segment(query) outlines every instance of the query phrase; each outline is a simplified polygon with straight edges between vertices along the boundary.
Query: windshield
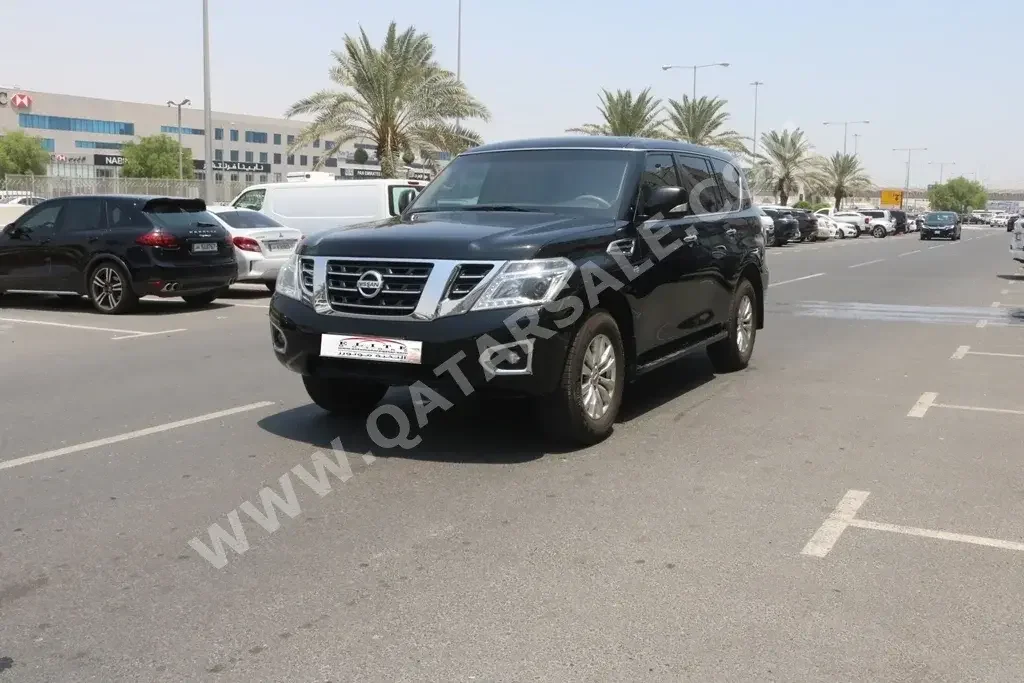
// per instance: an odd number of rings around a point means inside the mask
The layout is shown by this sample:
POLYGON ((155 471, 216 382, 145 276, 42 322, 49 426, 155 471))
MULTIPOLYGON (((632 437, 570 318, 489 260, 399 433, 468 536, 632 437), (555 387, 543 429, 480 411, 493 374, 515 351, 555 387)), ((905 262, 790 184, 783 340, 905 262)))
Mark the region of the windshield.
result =
POLYGON ((264 214, 254 211, 224 211, 216 214, 221 220, 232 228, 239 229, 276 228, 283 227, 281 224, 264 214))
POLYGON ((619 215, 630 194, 626 186, 636 155, 622 150, 542 149, 538 150, 505 151, 463 155, 447 166, 437 179, 421 193, 409 210, 413 213, 424 211, 517 210, 580 214, 612 218, 619 215))
POLYGON ((955 224, 956 220, 956 214, 949 212, 928 213, 924 218, 925 224, 931 226, 942 226, 955 224))

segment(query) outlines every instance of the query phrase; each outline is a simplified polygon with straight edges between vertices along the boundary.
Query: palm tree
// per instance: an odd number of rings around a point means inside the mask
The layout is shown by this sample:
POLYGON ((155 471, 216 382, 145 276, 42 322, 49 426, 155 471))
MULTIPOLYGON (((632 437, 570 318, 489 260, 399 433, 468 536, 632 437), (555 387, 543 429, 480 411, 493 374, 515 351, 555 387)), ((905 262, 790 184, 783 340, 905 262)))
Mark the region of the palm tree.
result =
POLYGON ((779 197, 780 204, 786 205, 791 194, 798 192, 801 184, 807 181, 813 166, 813 160, 811 146, 802 130, 798 128, 794 130, 772 131, 764 133, 761 138, 762 150, 755 161, 752 175, 759 188, 779 197))
POLYGON ((604 120, 603 124, 585 124, 581 127, 568 129, 567 132, 580 133, 588 135, 654 138, 663 138, 664 134, 659 116, 660 100, 653 98, 650 93, 650 88, 646 88, 634 98, 631 90, 617 90, 614 94, 604 89, 599 97, 601 102, 599 110, 604 120))
POLYGON ((839 210, 843 199, 849 196, 855 191, 864 189, 869 186, 871 181, 856 155, 846 154, 837 152, 831 157, 817 159, 810 181, 815 191, 835 199, 834 209, 839 210))
POLYGON ((489 119, 488 109, 472 96, 455 74, 441 67, 434 59, 434 47, 428 36, 410 27, 400 34, 392 21, 381 48, 374 47, 362 29, 359 37, 344 36, 344 50, 331 52, 335 62, 329 72, 331 80, 342 88, 320 91, 293 104, 285 116, 310 115, 314 118, 297 137, 293 150, 320 138, 333 141, 335 146, 321 157, 318 167, 340 152, 344 144, 358 140, 366 141, 377 148, 383 178, 394 177, 399 157, 408 150, 423 156, 433 151, 445 151, 454 154, 481 143, 481 136, 457 123, 462 119, 489 119))
POLYGON ((695 100, 684 94, 681 102, 670 99, 668 108, 669 120, 669 134, 679 140, 700 146, 713 147, 734 152, 747 153, 741 134, 733 130, 721 130, 731 116, 724 109, 726 101, 722 99, 703 96, 695 100))

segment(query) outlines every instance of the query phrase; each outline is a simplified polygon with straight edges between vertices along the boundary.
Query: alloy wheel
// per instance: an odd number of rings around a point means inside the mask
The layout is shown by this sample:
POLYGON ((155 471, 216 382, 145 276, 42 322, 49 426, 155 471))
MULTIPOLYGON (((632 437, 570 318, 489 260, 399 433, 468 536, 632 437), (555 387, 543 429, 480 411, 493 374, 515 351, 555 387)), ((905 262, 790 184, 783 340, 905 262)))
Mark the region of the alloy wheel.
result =
POLYGON ((105 311, 111 311, 117 308, 123 297, 123 290, 124 284, 120 275, 113 267, 103 266, 95 271, 90 285, 92 297, 98 307, 105 311))
POLYGON ((749 296, 743 296, 739 303, 737 311, 736 338, 737 349, 742 356, 746 355, 753 340, 754 328, 754 318, 752 302, 749 296))
POLYGON ((608 336, 598 333, 589 343, 583 358, 581 373, 581 389, 584 411, 592 420, 599 420, 606 414, 612 403, 615 390, 616 376, 616 358, 614 346, 608 336))

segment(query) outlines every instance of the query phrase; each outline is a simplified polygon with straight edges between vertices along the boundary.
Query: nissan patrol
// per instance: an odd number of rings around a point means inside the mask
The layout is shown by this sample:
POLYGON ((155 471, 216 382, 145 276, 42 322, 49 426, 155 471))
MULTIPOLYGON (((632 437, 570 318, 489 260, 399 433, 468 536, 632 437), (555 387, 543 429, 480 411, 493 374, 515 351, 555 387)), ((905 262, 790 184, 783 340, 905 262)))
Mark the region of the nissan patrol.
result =
POLYGON ((627 381, 704 348, 718 372, 745 369, 752 355, 757 330, 763 328, 764 294, 769 282, 761 220, 737 163, 721 152, 671 141, 605 137, 577 137, 488 144, 461 154, 419 195, 405 199, 399 215, 389 220, 326 231, 305 237, 280 273, 270 310, 272 344, 278 360, 301 376, 311 400, 332 414, 370 412, 391 385, 510 393, 535 397, 540 417, 556 435, 582 445, 597 442, 612 431, 627 381))

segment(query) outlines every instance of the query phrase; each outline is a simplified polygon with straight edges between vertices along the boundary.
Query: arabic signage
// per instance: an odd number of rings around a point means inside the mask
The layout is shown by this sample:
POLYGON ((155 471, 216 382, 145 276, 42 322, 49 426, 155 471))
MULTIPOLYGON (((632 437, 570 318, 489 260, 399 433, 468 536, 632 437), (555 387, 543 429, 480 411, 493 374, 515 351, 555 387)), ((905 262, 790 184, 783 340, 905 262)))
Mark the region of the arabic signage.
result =
POLYGON ((432 175, 430 172, 418 171, 412 171, 407 174, 408 179, 417 180, 423 180, 428 181, 432 179, 432 175))
MULTIPOLYGON (((271 164, 267 163, 251 162, 221 161, 213 160, 212 165, 214 172, 243 173, 255 173, 268 174, 271 170, 271 164)), ((201 160, 194 160, 193 164, 196 170, 205 170, 205 161, 201 160)))

